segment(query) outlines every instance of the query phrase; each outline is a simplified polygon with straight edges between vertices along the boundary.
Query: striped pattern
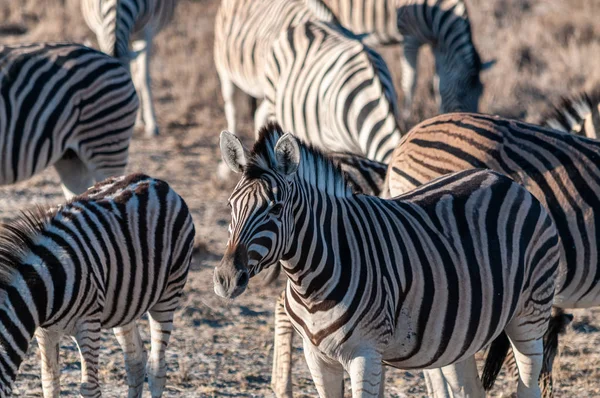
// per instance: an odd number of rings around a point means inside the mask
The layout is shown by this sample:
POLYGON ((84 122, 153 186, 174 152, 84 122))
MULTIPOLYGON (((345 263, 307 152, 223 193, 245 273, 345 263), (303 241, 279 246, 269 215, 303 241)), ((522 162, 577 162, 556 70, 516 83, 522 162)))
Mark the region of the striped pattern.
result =
POLYGON ((14 379, 36 329, 42 360, 42 381, 45 396, 57 396, 60 389, 58 357, 59 341, 62 335, 74 336, 81 352, 82 368, 81 396, 100 397, 98 373, 98 358, 101 328, 113 328, 124 351, 130 391, 128 396, 141 396, 145 374, 146 357, 135 321, 148 311, 151 331, 151 351, 147 367, 151 396, 161 396, 166 380, 165 350, 173 327, 173 316, 187 277, 194 237, 194 226, 186 204, 165 182, 138 174, 103 181, 65 205, 23 215, 0 231, 0 267, 2 298, 0 305, 0 396, 9 396, 14 379))
POLYGON ((483 90, 479 75, 482 70, 490 67, 491 63, 482 63, 479 55, 473 43, 471 27, 466 5, 464 0, 401 0, 397 1, 377 0, 322 0, 335 16, 340 23, 357 34, 370 34, 364 41, 369 45, 384 45, 402 43, 404 48, 402 63, 402 89, 404 97, 404 110, 408 115, 412 103, 417 80, 417 61, 419 49, 424 44, 431 45, 436 59, 436 88, 438 103, 441 112, 467 111, 475 113, 478 109, 478 102, 483 90))
POLYGON ((589 93, 583 93, 577 96, 569 98, 563 98, 560 104, 554 107, 554 109, 543 116, 538 124, 558 130, 596 139, 600 138, 600 86, 589 93))
POLYGON ((392 200, 352 194, 338 169, 323 155, 282 131, 278 125, 268 125, 247 157, 240 143, 232 134, 223 133, 221 139, 224 160, 235 171, 244 171, 229 200, 232 210, 229 239, 226 252, 214 275, 215 293, 233 299, 245 290, 249 278, 280 261, 288 278, 285 301, 287 312, 295 329, 300 331, 311 373, 321 396, 340 396, 344 369, 350 374, 354 396, 375 396, 380 393, 382 362, 399 368, 417 368, 443 366, 469 358, 503 331, 507 333, 517 352, 517 359, 525 384, 519 385, 519 395, 540 393, 536 383, 541 366, 542 338, 547 326, 560 254, 555 226, 541 204, 524 188, 510 179, 492 171, 476 170, 449 175, 392 200))
POLYGON ((263 106, 268 107, 270 113, 283 127, 302 139, 326 150, 353 152, 381 162, 387 162, 401 137, 397 122, 397 102, 391 76, 382 58, 355 38, 327 24, 318 22, 308 22, 287 30, 275 41, 267 61, 265 99, 263 106))
POLYGON ((135 59, 137 65, 134 81, 139 92, 142 105, 138 117, 138 124, 144 124, 147 136, 158 135, 158 130, 151 92, 151 80, 149 72, 152 41, 153 37, 172 20, 177 0, 81 0, 82 13, 89 28, 96 34, 100 49, 104 52, 119 59, 125 65, 129 68, 129 63, 135 59), (133 52, 129 49, 130 42, 132 42, 133 52))
MULTIPOLYGON (((422 184, 447 173, 472 168, 489 168, 507 175, 522 184, 542 202, 556 223, 561 240, 561 250, 564 256, 560 267, 566 271, 559 274, 554 305, 559 308, 587 308, 600 305, 600 260, 596 254, 600 248, 597 232, 600 227, 600 142, 582 137, 512 120, 483 115, 467 114, 452 114, 427 120, 411 130, 394 153, 390 166, 387 182, 391 196, 407 192, 422 184)), ((547 336, 551 340, 558 337, 547 336)))
POLYGON ((128 73, 117 61, 99 52, 79 45, 58 43, 54 44, 40 44, 0 47, 0 184, 10 184, 27 179, 53 165, 61 177, 65 194, 69 197, 83 192, 96 181, 100 181, 110 176, 123 174, 128 160, 128 150, 138 107, 138 98, 128 73))

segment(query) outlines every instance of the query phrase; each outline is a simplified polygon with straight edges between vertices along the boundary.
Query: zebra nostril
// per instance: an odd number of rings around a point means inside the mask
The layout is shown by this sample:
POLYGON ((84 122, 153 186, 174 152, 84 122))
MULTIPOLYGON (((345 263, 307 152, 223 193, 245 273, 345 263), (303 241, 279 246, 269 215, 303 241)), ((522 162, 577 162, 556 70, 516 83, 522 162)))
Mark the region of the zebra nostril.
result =
POLYGON ((238 287, 242 287, 247 285, 249 280, 249 277, 247 272, 243 272, 238 276, 237 281, 237 285, 238 287))

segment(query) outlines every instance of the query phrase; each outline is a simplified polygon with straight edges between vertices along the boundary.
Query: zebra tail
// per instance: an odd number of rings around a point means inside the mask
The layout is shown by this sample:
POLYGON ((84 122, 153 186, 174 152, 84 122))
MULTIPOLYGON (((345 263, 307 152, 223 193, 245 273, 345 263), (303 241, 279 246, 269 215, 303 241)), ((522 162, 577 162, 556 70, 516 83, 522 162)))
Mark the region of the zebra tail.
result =
POLYGON ((510 346, 510 342, 504 330, 492 343, 489 349, 482 374, 482 383, 485 390, 488 391, 492 388, 499 373, 506 358, 510 346))

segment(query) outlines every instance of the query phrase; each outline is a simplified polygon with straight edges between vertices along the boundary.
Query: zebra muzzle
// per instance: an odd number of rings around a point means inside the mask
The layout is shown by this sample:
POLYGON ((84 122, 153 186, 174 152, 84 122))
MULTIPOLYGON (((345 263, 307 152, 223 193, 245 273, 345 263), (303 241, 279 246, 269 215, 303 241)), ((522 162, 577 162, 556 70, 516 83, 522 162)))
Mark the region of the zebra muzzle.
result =
POLYGON ((244 292, 249 282, 249 274, 247 269, 248 259, 246 248, 242 245, 237 245, 232 248, 228 247, 219 265, 215 268, 213 280, 215 293, 224 298, 232 299, 238 296, 244 292))

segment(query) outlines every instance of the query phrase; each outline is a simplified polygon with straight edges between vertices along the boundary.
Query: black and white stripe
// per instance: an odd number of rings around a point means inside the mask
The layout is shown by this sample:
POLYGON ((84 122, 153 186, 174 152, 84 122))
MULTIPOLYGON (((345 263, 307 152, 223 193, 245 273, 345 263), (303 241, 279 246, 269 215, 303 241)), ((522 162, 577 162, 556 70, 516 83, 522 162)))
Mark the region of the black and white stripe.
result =
POLYGON ((553 110, 542 116, 541 120, 538 124, 558 130, 596 139, 600 138, 600 87, 588 93, 583 93, 575 97, 563 98, 559 105, 553 107, 553 110))
POLYGON ((172 20, 177 0, 81 0, 82 13, 89 28, 96 34, 100 49, 106 53, 117 58, 128 67, 131 61, 136 61, 134 81, 140 95, 141 105, 137 123, 144 124, 146 135, 151 136, 159 134, 151 93, 150 62, 153 37, 172 20), (131 41, 133 51, 129 51, 131 41))
POLYGON ((519 386, 519 394, 538 394, 537 380, 542 362, 542 339, 549 317, 560 253, 556 228, 541 204, 524 188, 510 179, 492 171, 474 170, 449 175, 392 200, 351 193, 337 168, 318 151, 305 145, 276 125, 269 125, 262 132, 251 153, 247 154, 235 136, 225 132, 221 135, 224 161, 235 171, 244 173, 229 200, 232 210, 232 219, 226 252, 214 275, 215 292, 221 296, 234 298, 246 289, 249 278, 280 261, 287 276, 286 310, 295 328, 303 337, 306 357, 320 396, 340 396, 344 369, 351 374, 353 396, 378 396, 381 387, 382 363, 402 368, 438 367, 464 360, 471 361, 473 355, 505 330, 515 348, 523 382, 519 386))
MULTIPOLYGON (((398 1, 376 0, 322 0, 342 25, 358 34, 368 35, 364 40, 367 45, 386 45, 399 43, 403 44, 402 72, 401 79, 404 98, 404 116, 408 115, 411 107, 417 80, 417 64, 419 48, 423 45, 431 45, 435 56, 436 79, 435 83, 438 102, 441 112, 467 111, 476 113, 483 88, 480 78, 480 72, 492 66, 493 62, 482 63, 473 41, 471 27, 466 5, 464 0, 402 0, 398 1)), ((316 1, 312 0, 307 5, 316 1)))
POLYGON ((28 178, 53 165, 61 177, 65 194, 69 197, 83 192, 96 181, 100 181, 110 176, 123 174, 128 160, 128 150, 138 107, 138 99, 129 74, 116 60, 99 52, 80 45, 59 43, 40 43, 14 46, 0 46, 0 184, 11 184, 28 178))
POLYGON ((396 95, 388 68, 381 56, 363 44, 358 39, 331 25, 320 22, 305 22, 287 30, 274 42, 271 52, 267 57, 267 65, 265 75, 265 99, 261 107, 288 131, 292 131, 298 137, 327 151, 346 151, 359 154, 373 160, 386 162, 402 137, 397 122, 397 110, 396 95))
MULTIPOLYGON (((559 274, 554 305, 559 309, 596 307, 600 305, 600 260, 596 253, 600 250, 599 230, 600 224, 600 142, 595 140, 538 126, 492 116, 471 114, 451 114, 430 119, 413 128, 406 136, 395 152, 390 163, 387 182, 391 196, 407 192, 418 186, 447 173, 474 168, 489 168, 509 176, 523 185, 545 205, 556 224, 560 236, 561 250, 564 255, 561 266, 566 271, 559 274)), ((559 312, 556 320, 559 327, 564 324, 563 314, 559 312)), ((557 336, 547 336, 548 341, 554 341, 554 353, 556 349, 557 336)))
POLYGON ((147 365, 150 390, 153 397, 161 396, 166 380, 165 350, 173 327, 173 316, 186 281, 194 239, 194 228, 191 216, 183 199, 164 182, 139 174, 105 180, 62 206, 26 213, 0 229, 0 267, 1 282, 0 319, 0 396, 10 396, 11 387, 34 333, 39 341, 42 363, 42 382, 45 396, 57 396, 60 390, 58 356, 59 341, 62 335, 72 335, 80 348, 83 372, 80 394, 87 397, 99 397, 98 358, 101 329, 112 327, 124 352, 130 396, 141 396, 146 369, 146 355, 135 321, 148 312, 151 331, 151 350, 147 365))

